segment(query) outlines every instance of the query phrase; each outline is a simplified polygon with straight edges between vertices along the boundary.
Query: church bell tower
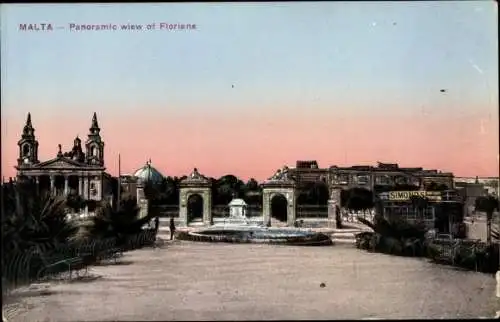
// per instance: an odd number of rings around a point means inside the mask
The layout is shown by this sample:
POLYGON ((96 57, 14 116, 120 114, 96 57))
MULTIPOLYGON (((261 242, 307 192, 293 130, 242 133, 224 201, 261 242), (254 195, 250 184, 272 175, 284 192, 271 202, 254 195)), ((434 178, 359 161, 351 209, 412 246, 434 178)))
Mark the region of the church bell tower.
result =
POLYGON ((32 125, 30 112, 28 113, 26 123, 23 129, 23 132, 21 138, 18 142, 19 150, 18 166, 27 165, 31 165, 39 163, 38 156, 38 142, 35 137, 35 130, 32 125))
POLYGON ((88 138, 85 144, 86 148, 86 160, 87 164, 91 165, 104 166, 104 143, 101 138, 100 133, 100 127, 99 129, 96 113, 94 112, 91 126, 89 130, 88 138))

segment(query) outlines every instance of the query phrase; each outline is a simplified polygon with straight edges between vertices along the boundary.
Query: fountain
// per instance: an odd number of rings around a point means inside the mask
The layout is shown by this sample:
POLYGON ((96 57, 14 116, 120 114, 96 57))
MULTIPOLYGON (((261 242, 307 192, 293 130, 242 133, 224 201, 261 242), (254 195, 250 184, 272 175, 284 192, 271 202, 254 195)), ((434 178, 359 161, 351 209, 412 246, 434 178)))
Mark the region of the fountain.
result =
POLYGON ((247 205, 243 199, 234 198, 229 204, 229 217, 222 223, 215 224, 207 228, 189 232, 180 233, 177 238, 183 240, 207 242, 223 242, 246 243, 261 243, 291 245, 314 246, 321 246, 332 245, 333 243, 329 236, 319 233, 297 229, 285 228, 277 228, 265 227, 264 225, 251 223, 246 216, 246 209, 247 205))
POLYGON ((212 228, 224 228, 233 229, 237 228, 241 229, 245 229, 262 227, 262 225, 252 224, 246 216, 247 206, 246 202, 242 199, 234 197, 228 205, 229 207, 229 217, 225 218, 224 222, 212 225, 209 229, 212 228))

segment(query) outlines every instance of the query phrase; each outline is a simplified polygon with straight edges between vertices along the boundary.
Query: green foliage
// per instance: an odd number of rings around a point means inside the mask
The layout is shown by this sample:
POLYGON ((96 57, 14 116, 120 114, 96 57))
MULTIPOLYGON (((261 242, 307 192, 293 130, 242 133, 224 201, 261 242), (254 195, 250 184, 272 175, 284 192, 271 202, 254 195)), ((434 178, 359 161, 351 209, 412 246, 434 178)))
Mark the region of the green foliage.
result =
POLYGON ((140 212, 135 200, 132 198, 121 200, 120 208, 117 210, 107 203, 105 203, 97 209, 96 214, 91 218, 92 224, 87 228, 89 237, 106 238, 115 237, 120 240, 128 236, 141 232, 142 227, 147 223, 155 216, 148 211, 148 215, 144 218, 140 218, 140 212))
POLYGON ((179 188, 180 182, 183 178, 172 177, 165 178, 158 184, 147 183, 144 188, 145 197, 147 198, 152 205, 173 204, 179 204, 179 188))
POLYGON ((6 207, 5 212, 2 217, 2 249, 4 256, 8 256, 14 252, 26 250, 36 246, 42 249, 50 249, 59 244, 65 243, 75 234, 78 229, 75 225, 67 221, 66 216, 66 204, 64 199, 46 195, 39 195, 33 192, 32 187, 20 183, 15 187, 11 187, 13 196, 3 195, 14 200, 8 200, 14 204, 6 207))
POLYGON ((441 240, 427 239, 425 235, 425 226, 421 225, 416 225, 401 221, 387 220, 377 215, 373 223, 363 218, 357 218, 360 222, 373 229, 373 232, 364 232, 356 235, 356 248, 402 256, 411 256, 426 257, 437 262, 450 264, 464 268, 471 269, 483 272, 494 273, 498 268, 499 263, 498 244, 486 244, 475 241, 454 239, 452 240, 441 240))
POLYGON ((426 227, 422 224, 412 224, 400 219, 387 220, 377 212, 373 222, 358 216, 358 221, 372 229, 374 233, 362 233, 357 235, 357 247, 359 248, 391 254, 405 256, 422 256, 425 252, 425 241, 426 227))
POLYGON ((490 220, 494 211, 499 209, 499 203, 498 199, 493 196, 480 196, 482 197, 478 197, 475 201, 475 210, 479 212, 485 212, 487 215, 490 220))
POLYGON ((82 197, 78 195, 72 194, 73 195, 69 195, 66 199, 66 206, 70 208, 73 212, 78 212, 86 206, 86 202, 82 197))
MULTIPOLYGON (((250 205, 256 204, 260 206, 262 199, 261 187, 258 182, 252 178, 246 184, 236 176, 228 174, 218 179, 210 178, 212 193, 212 204, 217 205, 226 205, 236 196, 243 199, 250 205)), ((149 183, 145 185, 144 190, 145 196, 149 201, 151 205, 179 205, 179 194, 180 184, 187 176, 181 177, 170 177, 164 178, 162 182, 158 184, 149 183)))
POLYGON ((300 192, 297 199, 297 204, 302 205, 306 204, 309 205, 327 205, 329 198, 329 190, 328 186, 325 182, 321 181, 314 182, 308 183, 304 185, 300 188, 300 192))
POLYGON ((341 201, 344 206, 349 209, 357 211, 370 209, 374 207, 373 196, 373 192, 367 189, 363 188, 354 188, 341 192, 341 201))

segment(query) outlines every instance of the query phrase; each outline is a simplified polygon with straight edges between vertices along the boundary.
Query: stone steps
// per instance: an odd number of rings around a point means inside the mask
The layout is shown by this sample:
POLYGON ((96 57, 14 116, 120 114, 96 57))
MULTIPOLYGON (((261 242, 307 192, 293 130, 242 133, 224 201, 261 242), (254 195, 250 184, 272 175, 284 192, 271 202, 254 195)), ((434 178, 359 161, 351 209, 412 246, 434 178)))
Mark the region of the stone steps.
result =
POLYGON ((345 229, 341 230, 338 230, 334 231, 331 235, 331 239, 332 239, 334 243, 347 244, 355 244, 356 240, 355 235, 362 232, 361 230, 349 229, 343 230, 345 229))

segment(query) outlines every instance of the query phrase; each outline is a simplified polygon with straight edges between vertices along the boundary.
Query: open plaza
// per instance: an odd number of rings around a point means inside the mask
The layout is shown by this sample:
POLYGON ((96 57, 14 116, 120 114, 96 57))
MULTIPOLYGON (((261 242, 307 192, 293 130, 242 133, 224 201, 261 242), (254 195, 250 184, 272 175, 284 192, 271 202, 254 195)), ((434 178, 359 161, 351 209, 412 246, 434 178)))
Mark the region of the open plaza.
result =
MULTIPOLYGON (((29 114, 21 136, 16 180, 4 188, 20 195, 24 186, 32 188, 34 196, 45 190, 52 198, 64 200, 65 210, 69 210, 69 199, 80 200, 73 214, 62 213, 72 222, 78 222, 80 232, 88 228, 86 240, 114 239, 108 248, 82 251, 78 243, 72 245, 75 258, 58 251, 44 253, 38 248, 30 258, 41 259, 40 269, 34 277, 30 275, 31 261, 21 261, 28 273, 15 273, 5 279, 14 282, 4 298, 3 314, 8 321, 220 320, 329 319, 392 319, 493 317, 500 308, 494 274, 484 273, 480 243, 465 247, 457 227, 462 224, 468 227, 469 239, 484 239, 488 227, 478 214, 473 222, 463 202, 470 185, 457 190, 452 173, 380 163, 376 167, 363 166, 319 168, 316 161, 298 161, 295 168, 283 167, 261 183, 250 180, 246 183, 231 174, 217 179, 206 177, 196 167, 189 175, 178 178, 164 177, 149 161, 132 175, 120 175, 116 178, 107 173, 104 163, 104 146, 97 117, 94 113, 86 142, 76 136, 71 150, 64 153, 60 144, 56 158, 41 163, 38 159, 38 144, 29 114), (397 235, 406 228, 394 226, 384 231, 362 222, 373 222, 376 214, 389 225, 397 222, 448 234, 447 247, 433 245, 433 238, 397 235), (148 244, 145 239, 128 249, 122 235, 143 232, 152 237, 148 244), (119 231, 112 218, 117 215, 130 217, 129 226, 141 223, 137 230, 119 231), (99 211, 109 206, 110 217, 100 222, 99 211), (438 257, 447 257, 452 266, 436 264, 438 257), (457 267, 458 260, 474 265, 468 270, 457 267), (46 272, 69 262, 69 279, 65 268, 46 272), (83 221, 71 221, 83 211, 86 215, 83 221), (120 205, 127 199, 132 208, 123 210, 120 205), (177 232, 175 240, 167 240, 175 226, 177 232), (440 250, 441 254, 429 256, 431 247, 440 250), (74 279, 71 274, 83 270, 85 274, 74 279), (17 283, 20 275, 28 278, 17 283), (427 251, 418 255, 418 247, 427 251), (473 257, 461 253, 473 251, 473 257)), ((7 210, 17 217, 16 205, 12 204, 7 210)), ((13 259, 8 267, 17 267, 13 259)))
POLYGON ((127 253, 115 264, 91 267, 88 280, 74 280, 70 282, 55 282, 19 291, 8 306, 6 318, 10 321, 78 321, 242 320, 323 319, 396 319, 493 317, 498 309, 498 299, 494 298, 495 280, 489 275, 458 270, 451 267, 435 265, 418 258, 403 258, 361 251, 351 246, 304 247, 242 244, 217 244, 174 241, 157 248, 147 248, 127 253))

